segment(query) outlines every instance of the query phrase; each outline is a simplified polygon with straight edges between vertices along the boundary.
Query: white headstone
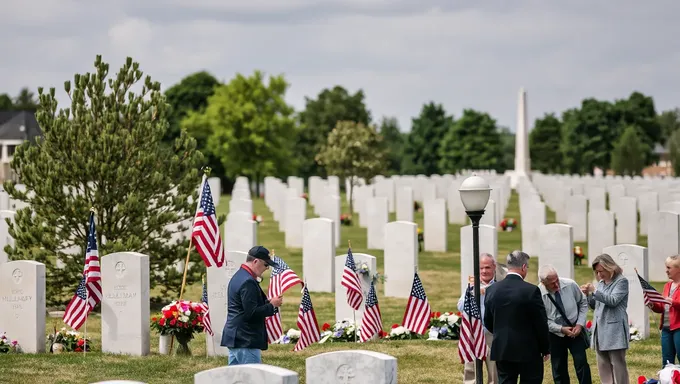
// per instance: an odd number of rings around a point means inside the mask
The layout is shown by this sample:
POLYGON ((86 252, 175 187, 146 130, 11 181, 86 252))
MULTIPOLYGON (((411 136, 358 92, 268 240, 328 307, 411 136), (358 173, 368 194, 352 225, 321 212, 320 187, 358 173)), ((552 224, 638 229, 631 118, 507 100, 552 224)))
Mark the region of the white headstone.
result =
MULTIPOLYGON (((468 277, 474 275, 473 235, 472 225, 468 225, 460 228, 460 233, 461 277, 460 281, 461 285, 461 292, 464 292, 468 284, 468 277)), ((484 253, 488 253, 498 260, 498 233, 495 227, 482 224, 479 229, 479 248, 480 256, 484 253)))
POLYGON ((520 223, 521 231, 522 250, 531 256, 537 256, 540 248, 539 237, 539 228, 546 223, 546 214, 545 203, 538 201, 534 202, 529 202, 526 207, 521 213, 520 223))
POLYGON ((586 197, 581 195, 574 195, 567 198, 566 206, 567 212, 567 224, 573 228, 574 242, 583 242, 587 240, 587 204, 588 202, 586 197))
POLYGON ((667 257, 680 254, 680 215, 674 212, 658 211, 649 214, 647 243, 648 247, 648 256, 649 278, 653 281, 664 281, 668 280, 665 270, 665 261, 667 257))
POLYGON ((386 224, 385 231, 384 272, 386 277, 385 284, 385 296, 392 297, 409 298, 413 281, 413 277, 418 264, 418 245, 417 224, 412 222, 397 221, 386 224))
MULTIPOLYGON (((353 314, 354 310, 347 304, 347 289, 341 285, 342 277, 347 254, 335 256, 335 312, 336 320, 353 319, 353 314)), ((367 274, 357 273, 362 287, 362 303, 359 310, 356 311, 356 324, 360 325, 363 314, 365 299, 367 297, 373 275, 377 272, 377 267, 376 258, 370 255, 359 253, 353 253, 356 268, 359 269, 363 262, 367 264, 369 272, 367 274)))
POLYGON ((7 254, 4 249, 6 245, 14 246, 14 240, 9 233, 9 225, 6 220, 13 222, 15 213, 14 211, 0 210, 0 264, 7 262, 8 258, 7 254))
POLYGON ((328 352, 312 356, 306 359, 306 384, 313 384, 344 383, 361 384, 398 384, 397 367, 397 358, 374 351, 356 350, 340 351, 328 352))
POLYGON ((26 353, 38 353, 45 352, 46 346, 45 340, 46 314, 46 275, 45 264, 33 261, 21 260, 19 261, 11 261, 0 265, 0 329, 5 332, 10 339, 17 340, 22 351, 26 353))
POLYGON ((303 222, 305 221, 307 208, 305 199, 301 197, 287 199, 287 206, 285 212, 286 216, 285 223, 285 240, 286 248, 302 248, 303 244, 303 222))
POLYGON ((296 384, 299 382, 297 373, 283 368, 264 364, 245 364, 241 365, 225 366, 199 372, 194 375, 194 384, 292 384, 296 384))
POLYGON ((335 260, 334 223, 331 219, 323 218, 312 218, 304 221, 303 225, 302 272, 308 288, 309 292, 334 292, 335 286, 335 260))
POLYGON ((384 234, 385 226, 388 221, 388 203, 386 197, 373 197, 367 199, 366 211, 368 215, 367 239, 368 249, 373 249, 384 250, 384 234))
POLYGON ((611 205, 615 214, 616 222, 616 240, 617 244, 636 244, 638 231, 637 232, 638 213, 637 209, 636 198, 634 197, 623 196, 615 199, 611 205))
POLYGON ((446 216, 446 200, 441 198, 431 199, 424 202, 424 251, 443 252, 447 252, 447 240, 448 224, 446 216))
POLYGON ((485 225, 493 226, 494 227, 498 227, 499 221, 496 215, 496 203, 493 199, 489 199, 485 208, 485 211, 480 221, 480 224, 485 225))
POLYGON ((235 212, 228 215, 224 225, 224 249, 228 251, 237 251, 246 252, 257 244, 257 235, 258 223, 252 219, 252 215, 242 212, 235 212))
POLYGON ((603 248, 615 245, 615 220, 613 212, 604 210, 591 210, 588 215, 588 248, 587 252, 588 264, 590 266, 594 258, 603 253, 603 248))
POLYGON ((396 196, 396 220, 401 221, 414 222, 414 198, 413 189, 406 186, 404 186, 397 189, 396 196))
POLYGON ((539 230, 540 248, 538 258, 539 269, 544 265, 549 264, 554 266, 560 276, 565 278, 574 279, 574 253, 573 228, 569 225, 557 223, 552 223, 541 226, 539 230))
MULTIPOLYGON (((322 197, 321 204, 319 216, 333 220, 334 224, 334 237, 335 245, 337 248, 340 244, 340 228, 341 224, 340 220, 341 214, 341 201, 339 196, 334 195, 322 197)), ((386 202, 386 198, 381 198, 385 199, 386 202)))
POLYGON ((648 280, 647 257, 647 248, 636 245, 626 244, 622 244, 605 248, 602 252, 611 256, 623 270, 623 275, 627 278, 629 287, 629 292, 627 300, 627 311, 629 319, 633 326, 637 328, 643 338, 648 338, 650 333, 649 320, 649 309, 644 303, 642 288, 635 269, 646 280, 648 280))
POLYGON ((229 213, 236 212, 243 212, 252 215, 253 213, 253 205, 252 200, 248 199, 231 199, 229 202, 229 213))
POLYGON ((102 352, 106 353, 125 354, 143 356, 150 354, 150 329, 149 325, 150 313, 150 261, 148 256, 134 252, 120 252, 101 256, 101 279, 103 298, 101 304, 101 324, 102 352))
POLYGON ((207 351, 208 356, 228 356, 228 348, 220 346, 223 329, 227 315, 227 288, 230 281, 233 276, 240 267, 246 260, 247 252, 231 251, 227 250, 225 253, 225 262, 223 268, 211 267, 207 268, 207 283, 208 303, 210 310, 211 322, 214 335, 212 339, 208 336, 206 337, 207 351))

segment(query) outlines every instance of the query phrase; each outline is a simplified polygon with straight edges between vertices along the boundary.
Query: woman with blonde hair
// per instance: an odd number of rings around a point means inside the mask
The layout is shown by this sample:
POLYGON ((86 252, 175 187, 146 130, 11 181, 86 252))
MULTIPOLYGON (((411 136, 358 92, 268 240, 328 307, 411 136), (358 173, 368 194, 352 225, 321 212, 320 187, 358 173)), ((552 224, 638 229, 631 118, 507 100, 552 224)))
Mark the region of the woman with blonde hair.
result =
POLYGON ((660 324, 662 353, 662 367, 668 364, 675 364, 675 356, 680 362, 680 290, 677 289, 680 284, 680 255, 674 255, 667 258, 665 262, 667 276, 670 280, 664 286, 663 291, 663 295, 666 299, 667 303, 649 302, 648 307, 653 311, 661 314, 660 324))
POLYGON ((629 292, 628 280, 624 276, 621 268, 609 254, 602 254, 593 259, 592 266, 598 282, 597 288, 590 283, 582 285, 581 289, 586 296, 590 307, 594 309, 593 324, 593 332, 591 344, 596 351, 597 364, 601 382, 605 384, 618 384, 629 383, 629 376, 626 361, 626 353, 629 346, 629 326, 627 312, 627 307, 629 292))

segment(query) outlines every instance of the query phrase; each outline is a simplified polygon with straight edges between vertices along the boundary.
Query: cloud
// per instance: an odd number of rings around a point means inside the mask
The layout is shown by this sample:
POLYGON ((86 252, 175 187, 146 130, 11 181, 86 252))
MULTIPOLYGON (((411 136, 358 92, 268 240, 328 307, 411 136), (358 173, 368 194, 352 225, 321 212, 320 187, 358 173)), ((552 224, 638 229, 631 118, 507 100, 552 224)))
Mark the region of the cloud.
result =
POLYGON ((559 112, 579 104, 584 97, 625 98, 635 89, 653 96, 659 110, 675 107, 680 99, 680 80, 674 75, 680 63, 676 39, 680 29, 675 17, 680 11, 680 2, 659 0, 652 7, 630 0, 620 0, 615 8, 603 2, 574 1, 557 3, 536 0, 488 1, 480 5, 442 0, 409 1, 405 0, 292 0, 284 2, 269 0, 206 0, 194 2, 175 0, 120 0, 115 2, 64 0, 9 1, 0 16, 0 51, 6 53, 0 63, 0 92, 16 94, 21 87, 54 86, 58 88, 76 72, 91 71, 95 55, 102 54, 115 72, 128 55, 140 62, 142 70, 167 88, 192 72, 206 69, 222 80, 230 80, 237 72, 249 74, 258 68, 269 74, 284 74, 291 84, 288 99, 298 110, 304 107, 304 96, 315 97, 322 89, 341 84, 353 92, 362 87, 375 120, 384 115, 397 116, 404 131, 410 128, 410 119, 418 114, 422 104, 431 101, 442 103, 449 112, 459 117, 464 107, 487 111, 503 125, 515 129, 517 93, 520 87, 527 88, 531 120, 547 112, 559 112))

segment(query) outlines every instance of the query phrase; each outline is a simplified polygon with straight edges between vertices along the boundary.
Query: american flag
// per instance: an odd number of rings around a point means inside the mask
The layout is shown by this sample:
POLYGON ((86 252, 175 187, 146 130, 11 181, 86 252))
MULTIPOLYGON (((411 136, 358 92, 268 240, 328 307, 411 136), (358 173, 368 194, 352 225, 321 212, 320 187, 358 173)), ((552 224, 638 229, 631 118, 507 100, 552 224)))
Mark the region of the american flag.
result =
POLYGON ((486 355, 486 343, 480 309, 477 306, 472 293, 472 287, 469 283, 465 295, 460 331, 460 339, 458 343, 458 351, 462 363, 472 362, 476 359, 484 360, 486 355))
POLYGON ((431 311, 431 307, 429 303, 422 284, 417 272, 414 275, 414 279, 412 289, 402 323, 403 326, 411 331, 422 335, 427 329, 429 325, 431 311))
POLYGON ((361 304, 363 299, 362 294, 361 283, 355 270, 356 268, 351 248, 349 248, 343 272, 341 285, 347 288, 347 304, 355 310, 359 310, 361 304))
POLYGON ((644 304, 646 305, 650 303, 650 302, 655 303, 668 304, 665 298, 657 291, 643 278, 636 272, 643 290, 644 304))
POLYGON ((208 302, 207 288, 205 283, 203 280, 202 289, 202 295, 200 307, 203 311, 203 320, 202 322, 205 332, 212 336, 214 335, 211 324, 210 313, 208 302))
POLYGON ((75 293, 75 294, 67 306, 63 319, 65 323, 75 330, 78 330, 85 322, 90 312, 102 299, 101 276, 96 236, 96 231, 94 217, 94 211, 90 212, 88 238, 83 275, 75 293))
POLYGON ((197 250, 207 267, 215 266, 222 267, 224 262, 224 254, 214 203, 207 178, 204 174, 202 184, 202 191, 200 196, 193 227, 192 238, 197 250))
POLYGON ((374 285, 372 282, 370 288, 366 301, 360 328, 360 341, 365 342, 371 339, 375 335, 382 331, 382 324, 381 313, 379 308, 378 301, 374 285))
POLYGON ((294 351, 299 351, 314 343, 318 342, 320 339, 320 333, 317 320, 315 314, 309 293, 305 285, 303 289, 303 294, 299 310, 297 325, 300 332, 300 337, 294 348, 294 351))
MULTIPOLYGON (((281 295, 290 288, 298 284, 304 284, 298 276, 280 257, 275 256, 271 259, 279 266, 274 268, 273 268, 268 289, 268 298, 270 299, 281 295)), ((280 339, 282 335, 282 329, 281 318, 279 308, 275 308, 275 315, 265 318, 265 322, 268 338, 268 342, 272 343, 280 339)))

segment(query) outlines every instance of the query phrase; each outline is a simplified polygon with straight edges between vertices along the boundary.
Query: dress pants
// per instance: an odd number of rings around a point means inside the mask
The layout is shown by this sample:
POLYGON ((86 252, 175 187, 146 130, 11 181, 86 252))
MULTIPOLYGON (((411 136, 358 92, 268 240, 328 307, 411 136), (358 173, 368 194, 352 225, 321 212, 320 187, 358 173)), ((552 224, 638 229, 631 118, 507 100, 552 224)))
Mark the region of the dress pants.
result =
POLYGON ((629 383, 629 375, 626 362, 626 349, 621 349, 617 350, 603 351, 596 350, 597 356, 597 363, 600 379, 602 384, 620 384, 629 383))
POLYGON ((551 362, 553 378, 555 384, 570 384, 570 379, 568 369, 569 360, 568 356, 570 352, 573 359, 577 379, 579 384, 591 384, 592 380, 590 367, 587 360, 587 346, 583 334, 573 338, 566 336, 560 337, 550 332, 550 346, 551 362))
MULTIPOLYGON (((484 362, 485 366, 486 364, 487 378, 486 384, 498 384, 498 376, 495 362, 490 359, 490 350, 492 343, 493 339, 493 335, 484 329, 487 346, 486 359, 484 362)), ((475 361, 464 364, 464 384, 474 384, 476 379, 475 368, 475 361)))
POLYGON ((517 384, 519 379, 519 384, 542 384, 544 376, 544 363, 542 357, 538 357, 533 361, 516 362, 512 361, 496 361, 499 383, 502 384, 517 384))

